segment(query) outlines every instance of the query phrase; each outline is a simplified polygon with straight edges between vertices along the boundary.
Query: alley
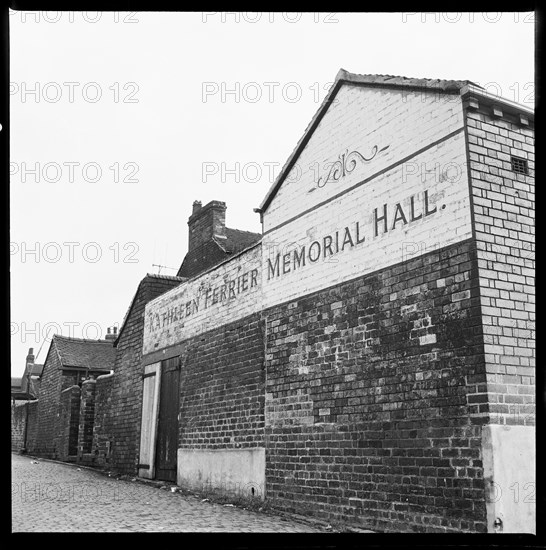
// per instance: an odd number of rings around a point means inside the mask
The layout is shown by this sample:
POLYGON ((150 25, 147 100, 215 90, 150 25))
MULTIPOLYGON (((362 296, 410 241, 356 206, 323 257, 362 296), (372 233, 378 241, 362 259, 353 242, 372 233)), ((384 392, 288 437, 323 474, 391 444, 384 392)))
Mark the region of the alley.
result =
POLYGON ((321 532, 310 526, 269 514, 254 512, 231 506, 202 501, 202 498, 160 489, 154 486, 128 480, 121 480, 87 469, 79 469, 75 466, 46 461, 12 453, 12 532, 251 532, 321 532))

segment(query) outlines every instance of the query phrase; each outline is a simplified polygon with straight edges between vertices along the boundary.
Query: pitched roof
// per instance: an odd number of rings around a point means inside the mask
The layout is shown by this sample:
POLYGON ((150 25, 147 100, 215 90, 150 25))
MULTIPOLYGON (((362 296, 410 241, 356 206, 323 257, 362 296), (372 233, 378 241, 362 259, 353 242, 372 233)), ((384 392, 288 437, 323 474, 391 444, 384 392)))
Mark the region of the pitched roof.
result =
POLYGON ((230 254, 235 254, 257 243, 263 236, 259 233, 227 228, 226 226, 225 230, 227 239, 220 243, 226 252, 230 254))
POLYGON ((32 365, 31 376, 41 376, 43 369, 44 365, 42 364, 34 364, 32 365))
POLYGON ((179 270, 178 274, 187 278, 193 278, 214 267, 222 263, 231 257, 258 243, 262 237, 261 233, 233 229, 225 227, 225 232, 226 238, 219 238, 214 236, 209 240, 203 243, 187 253, 184 258, 179 270))
POLYGON ((151 280, 161 280, 167 282, 169 287, 165 289, 165 292, 171 288, 187 280, 187 278, 183 277, 148 273, 140 282, 135 292, 125 315, 123 321, 119 330, 117 338, 114 342, 114 347, 116 346, 126 325, 126 323, 134 306, 136 299, 143 284, 151 280))
POLYGON ((63 367, 76 367, 87 368, 91 370, 100 370, 109 371, 114 368, 115 352, 112 341, 104 340, 96 340, 66 337, 57 335, 54 335, 52 341, 58 351, 60 360, 63 367))
POLYGON ((335 97, 341 86, 346 83, 350 83, 368 87, 397 88, 403 88, 415 90, 425 90, 432 91, 436 90, 446 93, 460 93, 463 88, 470 86, 483 90, 483 89, 469 80, 450 80, 419 78, 410 78, 402 76, 389 75, 357 74, 340 69, 331 88, 300 139, 259 207, 254 210, 262 213, 266 210, 282 184, 285 178, 294 164, 335 97))
POLYGON ((18 377, 11 377, 11 388, 14 389, 19 389, 21 388, 22 378, 18 377))

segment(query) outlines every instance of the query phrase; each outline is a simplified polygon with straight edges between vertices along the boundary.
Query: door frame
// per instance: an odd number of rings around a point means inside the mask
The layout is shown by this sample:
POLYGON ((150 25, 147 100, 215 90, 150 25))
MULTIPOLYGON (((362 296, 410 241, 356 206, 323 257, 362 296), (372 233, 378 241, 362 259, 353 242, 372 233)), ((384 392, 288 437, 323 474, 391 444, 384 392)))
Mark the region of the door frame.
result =
MULTIPOLYGON (((161 454, 159 437, 160 433, 165 434, 164 430, 168 422, 165 415, 163 419, 166 424, 162 424, 161 419, 162 405, 164 414, 166 411, 165 406, 168 402, 171 405, 169 398, 163 403, 162 398, 163 382, 167 383, 168 378, 166 373, 176 372, 176 377, 178 381, 176 389, 175 397, 177 405, 174 412, 174 419, 176 423, 175 438, 174 469, 174 483, 176 483, 178 469, 177 467, 178 459, 177 455, 178 451, 180 408, 180 386, 181 364, 181 355, 174 355, 161 360, 159 369, 161 372, 161 381, 159 389, 157 408, 157 415, 155 435, 154 464, 154 479, 158 479, 158 471, 160 468, 160 462, 159 457, 161 454)), ((163 470, 171 471, 173 468, 164 468, 163 470)))
POLYGON ((144 366, 142 377, 142 393, 141 422, 140 441, 138 471, 138 476, 149 479, 155 479, 155 463, 156 445, 159 417, 159 404, 161 377, 161 361, 144 366), (148 419, 148 415, 151 415, 150 440, 148 449, 148 463, 142 462, 143 438, 144 433, 143 426, 148 419), (155 377, 154 391, 153 392, 152 403, 149 409, 145 409, 146 405, 144 401, 145 379, 155 377))

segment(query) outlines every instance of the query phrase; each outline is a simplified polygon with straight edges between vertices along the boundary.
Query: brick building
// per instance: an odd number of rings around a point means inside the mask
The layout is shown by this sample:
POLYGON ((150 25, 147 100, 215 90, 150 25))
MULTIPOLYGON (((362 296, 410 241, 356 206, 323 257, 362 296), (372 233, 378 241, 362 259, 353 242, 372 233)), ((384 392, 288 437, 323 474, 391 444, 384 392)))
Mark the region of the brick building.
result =
POLYGON ((114 373, 97 377, 95 395, 95 411, 92 448, 91 452, 94 458, 93 463, 113 468, 121 472, 135 474, 137 470, 138 458, 138 446, 140 426, 140 416, 142 405, 142 380, 141 363, 144 320, 144 308, 148 302, 183 282, 185 278, 152 274, 148 274, 141 280, 129 307, 119 332, 114 342, 115 358, 113 365, 114 373))
POLYGON ((35 413, 37 406, 37 400, 39 393, 40 377, 43 370, 43 364, 35 364, 34 348, 30 348, 25 360, 25 369, 21 378, 12 378, 11 391, 12 404, 11 409, 11 442, 12 450, 17 451, 24 449, 26 450, 28 441, 33 442, 36 434, 36 417, 35 413), (30 430, 30 435, 28 427, 31 423, 33 424, 30 430))
MULTIPOLYGON (((93 410, 90 419, 86 412, 85 405, 80 416, 82 395, 86 396, 90 384, 94 384, 95 378, 112 370, 115 356, 112 337, 102 340, 81 339, 53 335, 40 378, 40 394, 36 406, 36 425, 35 438, 27 443, 27 450, 45 457, 66 460, 76 460, 79 444, 80 420, 85 424, 93 421, 93 410)), ((82 431, 86 431, 82 425, 82 431)))
POLYGON ((489 94, 470 82, 352 74, 342 70, 258 210, 263 227, 260 234, 226 228, 225 202, 195 203, 189 218, 189 248, 176 277, 148 274, 141 282, 109 354, 113 372, 82 383, 60 376, 70 365, 52 342, 42 374, 38 418, 42 455, 63 457, 76 447, 78 460, 189 487, 266 498, 279 509, 381 531, 534 532, 535 435, 534 290, 534 114, 529 108, 489 94), (71 410, 78 415, 77 439, 68 427, 71 410), (521 498, 512 498, 517 485, 521 498))
MULTIPOLYGON (((489 94, 470 82, 350 74, 343 69, 259 209, 263 237, 224 257, 216 250, 224 221, 214 202, 202 208, 209 213, 190 235, 190 250, 180 270, 190 278, 146 305, 141 369, 143 397, 138 466, 139 476, 175 479, 181 485, 265 496, 282 509, 378 530, 481 532, 502 528, 505 532, 534 531, 534 505, 524 498, 514 503, 509 488, 516 482, 532 496, 534 484, 534 310, 533 277, 534 115, 528 108, 489 94), (195 270, 184 271, 193 255, 210 260, 195 270), (193 238, 204 256, 192 252, 193 238)), ((189 223, 201 210, 196 204, 189 223)))

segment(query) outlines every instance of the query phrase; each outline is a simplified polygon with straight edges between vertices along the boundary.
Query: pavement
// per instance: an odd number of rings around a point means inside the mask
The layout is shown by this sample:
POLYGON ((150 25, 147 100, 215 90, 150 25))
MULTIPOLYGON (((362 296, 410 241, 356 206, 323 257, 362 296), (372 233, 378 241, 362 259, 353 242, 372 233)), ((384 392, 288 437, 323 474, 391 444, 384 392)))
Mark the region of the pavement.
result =
POLYGON ((157 485, 111 477, 92 469, 12 453, 12 532, 221 532, 320 533, 325 531, 313 526, 269 513, 260 513, 234 506, 205 501, 202 497, 170 491, 171 485, 161 490, 157 485))

